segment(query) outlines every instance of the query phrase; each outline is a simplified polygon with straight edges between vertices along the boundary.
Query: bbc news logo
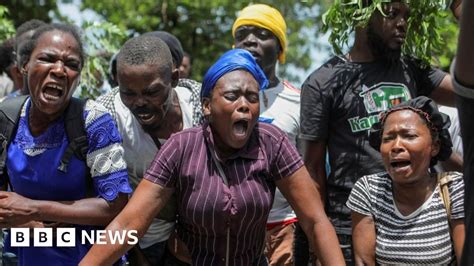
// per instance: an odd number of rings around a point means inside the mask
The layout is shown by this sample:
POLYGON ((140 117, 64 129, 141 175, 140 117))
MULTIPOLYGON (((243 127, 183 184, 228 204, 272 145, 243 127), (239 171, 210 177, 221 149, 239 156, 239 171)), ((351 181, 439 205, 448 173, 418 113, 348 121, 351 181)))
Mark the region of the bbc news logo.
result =
POLYGON ((53 247, 53 241, 55 238, 57 247, 72 247, 76 246, 76 237, 80 237, 80 242, 82 245, 89 244, 108 244, 107 240, 112 244, 123 244, 134 245, 138 243, 138 234, 136 230, 123 231, 99 230, 80 230, 80 236, 77 236, 76 228, 34 228, 31 233, 30 228, 11 228, 10 232, 11 234, 11 247, 53 247))

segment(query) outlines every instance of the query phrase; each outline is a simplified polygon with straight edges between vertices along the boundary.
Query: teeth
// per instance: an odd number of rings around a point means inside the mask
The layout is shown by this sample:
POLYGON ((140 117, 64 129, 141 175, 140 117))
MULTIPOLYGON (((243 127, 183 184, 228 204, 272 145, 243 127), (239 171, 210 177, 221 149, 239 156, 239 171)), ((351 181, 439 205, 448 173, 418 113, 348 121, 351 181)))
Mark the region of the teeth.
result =
POLYGON ((62 88, 57 85, 53 84, 51 85, 47 85, 50 87, 58 90, 62 90, 62 88))
POLYGON ((48 84, 47 83, 46 88, 54 89, 62 92, 63 90, 64 89, 60 86, 55 84, 48 84))
POLYGON ((153 118, 153 114, 147 113, 145 114, 137 114, 137 117, 142 121, 147 121, 153 118))
POLYGON ((60 97, 63 93, 63 88, 57 84, 50 84, 52 83, 45 85, 45 91, 44 89, 45 94, 45 98, 46 97, 51 100, 54 100, 60 97))

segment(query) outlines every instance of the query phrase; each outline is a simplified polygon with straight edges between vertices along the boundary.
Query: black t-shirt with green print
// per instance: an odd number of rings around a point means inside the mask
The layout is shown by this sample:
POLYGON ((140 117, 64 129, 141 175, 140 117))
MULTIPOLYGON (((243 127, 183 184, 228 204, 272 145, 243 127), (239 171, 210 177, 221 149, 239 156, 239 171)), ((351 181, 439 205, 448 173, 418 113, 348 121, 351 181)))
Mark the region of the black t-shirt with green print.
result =
POLYGON ((338 233, 343 234, 351 234, 351 226, 350 211, 345 205, 351 190, 357 179, 363 176, 384 171, 380 153, 371 147, 368 140, 368 133, 371 126, 378 121, 378 114, 396 104, 421 95, 429 96, 433 89, 437 88, 446 74, 440 70, 429 67, 424 67, 416 60, 409 58, 402 58, 395 62, 380 61, 365 63, 351 63, 341 57, 335 56, 310 75, 302 86, 301 101, 301 139, 313 141, 326 141, 331 169, 327 182, 326 193, 326 210, 338 233))

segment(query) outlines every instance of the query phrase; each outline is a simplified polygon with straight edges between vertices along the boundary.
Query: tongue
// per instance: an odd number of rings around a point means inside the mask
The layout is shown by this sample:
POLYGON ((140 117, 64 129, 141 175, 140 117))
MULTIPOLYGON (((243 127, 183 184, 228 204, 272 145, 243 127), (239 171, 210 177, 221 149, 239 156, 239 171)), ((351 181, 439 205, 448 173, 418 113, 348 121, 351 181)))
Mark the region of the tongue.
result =
POLYGON ((246 122, 238 122, 234 124, 234 132, 238 135, 242 135, 246 133, 247 126, 246 122))
POLYGON ((61 91, 57 89, 49 87, 47 87, 44 92, 45 94, 46 95, 55 97, 59 97, 61 95, 61 91))

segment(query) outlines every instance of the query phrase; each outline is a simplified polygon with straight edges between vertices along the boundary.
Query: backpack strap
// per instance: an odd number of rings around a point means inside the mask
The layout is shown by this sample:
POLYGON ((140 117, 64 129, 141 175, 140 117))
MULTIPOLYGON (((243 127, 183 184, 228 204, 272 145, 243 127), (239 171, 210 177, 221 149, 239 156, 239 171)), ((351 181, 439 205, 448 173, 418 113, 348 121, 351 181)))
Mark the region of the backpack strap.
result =
POLYGON ((67 172, 68 165, 71 158, 73 154, 79 159, 85 162, 87 158, 88 144, 87 133, 85 127, 85 122, 83 116, 86 100, 79 99, 75 98, 71 98, 69 105, 65 112, 65 124, 66 132, 69 142, 69 144, 61 158, 60 165, 57 169, 65 173, 67 172))
POLYGON ((449 191, 448 186, 451 181, 453 181, 453 175, 450 174, 450 172, 443 172, 437 174, 438 183, 439 187, 439 191, 441 198, 446 210, 448 218, 448 222, 451 227, 451 204, 449 191))
POLYGON ((13 191, 10 184, 6 169, 6 162, 8 147, 18 126, 18 122, 20 117, 21 110, 24 103, 28 97, 28 95, 24 95, 16 97, 7 99, 0 103, 0 164, 0 176, 3 176, 7 182, 10 186, 11 190, 13 191))
MULTIPOLYGON (((88 142, 83 115, 86 100, 71 98, 70 103, 65 112, 65 126, 69 144, 62 157, 58 169, 63 172, 67 172, 67 168, 70 160, 73 154, 80 160, 86 161, 88 148, 88 142)), ((22 107, 29 96, 25 95, 9 99, 7 99, 0 104, 0 135, 0 176, 3 176, 9 185, 11 190, 13 191, 6 169, 7 148, 11 141, 13 136, 17 129, 22 107)), ((93 189, 92 180, 89 171, 86 178, 87 194, 93 195, 93 189)))
MULTIPOLYGON (((65 120, 64 120, 66 132, 68 138, 69 144, 66 149, 61 158, 60 165, 58 166, 58 170, 67 173, 69 163, 73 154, 79 159, 83 161, 87 164, 87 154, 89 146, 84 117, 84 109, 87 99, 80 99, 72 97, 65 113, 65 120)), ((86 197, 95 197, 95 195, 90 170, 87 166, 88 170, 85 177, 86 179, 86 197)))

